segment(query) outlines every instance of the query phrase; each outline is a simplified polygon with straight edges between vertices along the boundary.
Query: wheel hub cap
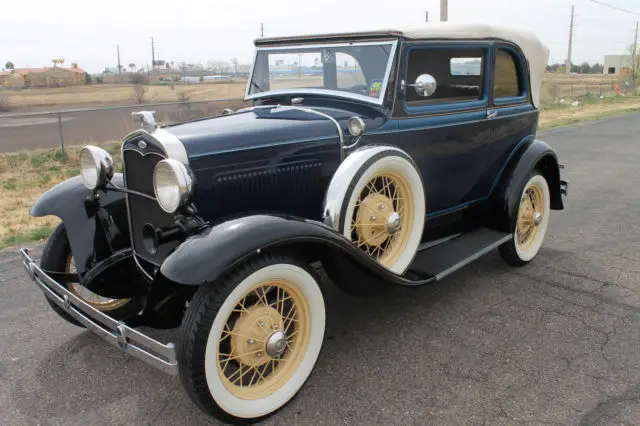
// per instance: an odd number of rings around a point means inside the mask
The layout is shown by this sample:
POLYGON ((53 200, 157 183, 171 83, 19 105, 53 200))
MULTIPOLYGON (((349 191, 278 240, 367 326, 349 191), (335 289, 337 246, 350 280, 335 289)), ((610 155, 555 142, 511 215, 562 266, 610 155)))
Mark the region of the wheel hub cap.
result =
POLYGON ((283 324, 282 317, 278 311, 272 307, 263 305, 257 305, 247 309, 240 318, 233 329, 233 333, 231 337, 231 341, 232 353, 239 354, 238 361, 248 366, 260 366, 270 361, 270 359, 282 353, 286 347, 286 336, 280 330, 283 324), (265 338, 270 332, 270 336, 267 340, 265 338))
POLYGON ((543 217, 542 216, 539 212, 535 212, 534 217, 534 224, 537 226, 539 226, 542 221, 543 217))
POLYGON ((388 197, 378 193, 372 193, 365 198, 361 203, 356 219, 356 230, 359 236, 370 246, 379 246, 387 240, 392 235, 400 231, 401 217, 394 209, 392 200, 388 197))
POLYGON ((282 331, 276 331, 269 337, 266 343, 266 352, 270 357, 274 358, 279 356, 283 353, 286 348, 287 341, 286 336, 282 331))
POLYGON ((396 212, 392 212, 389 216, 387 220, 386 229, 387 227, 387 232, 392 235, 400 231, 401 229, 401 220, 400 215, 396 212))

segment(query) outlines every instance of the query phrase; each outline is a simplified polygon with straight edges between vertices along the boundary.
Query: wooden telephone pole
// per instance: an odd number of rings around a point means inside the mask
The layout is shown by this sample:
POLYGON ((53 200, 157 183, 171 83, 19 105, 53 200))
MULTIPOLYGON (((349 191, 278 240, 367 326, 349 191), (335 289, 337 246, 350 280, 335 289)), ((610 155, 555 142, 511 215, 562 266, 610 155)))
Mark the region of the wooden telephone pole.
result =
POLYGON ((572 53, 573 31, 574 23, 574 18, 575 6, 573 5, 572 4, 570 23, 569 39, 568 46, 568 51, 566 63, 566 73, 568 74, 571 72, 572 58, 571 59, 572 53))
POLYGON ((637 75, 638 71, 637 66, 637 49, 638 39, 639 23, 637 20, 636 24, 635 35, 633 47, 632 58, 633 63, 632 66, 632 75, 633 89, 635 92, 637 80, 637 75))
POLYGON ((440 0, 440 22, 444 22, 448 21, 448 0, 440 0))

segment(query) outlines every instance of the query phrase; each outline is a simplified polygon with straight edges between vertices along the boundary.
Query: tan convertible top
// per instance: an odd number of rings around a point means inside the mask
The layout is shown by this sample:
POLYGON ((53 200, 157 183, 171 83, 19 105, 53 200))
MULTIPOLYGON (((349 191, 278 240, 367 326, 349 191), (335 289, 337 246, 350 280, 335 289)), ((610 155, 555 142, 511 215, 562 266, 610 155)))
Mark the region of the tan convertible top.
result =
POLYGON ((534 33, 527 30, 484 24, 463 24, 434 22, 415 26, 401 27, 363 32, 332 34, 304 35, 292 37, 284 37, 261 39, 256 40, 256 45, 268 44, 279 42, 298 42, 308 40, 326 39, 333 41, 344 38, 375 37, 403 37, 409 39, 423 40, 438 39, 477 39, 502 40, 510 42, 518 46, 524 54, 528 62, 530 75, 530 80, 533 103, 538 108, 540 101, 540 85, 548 62, 549 50, 534 33))

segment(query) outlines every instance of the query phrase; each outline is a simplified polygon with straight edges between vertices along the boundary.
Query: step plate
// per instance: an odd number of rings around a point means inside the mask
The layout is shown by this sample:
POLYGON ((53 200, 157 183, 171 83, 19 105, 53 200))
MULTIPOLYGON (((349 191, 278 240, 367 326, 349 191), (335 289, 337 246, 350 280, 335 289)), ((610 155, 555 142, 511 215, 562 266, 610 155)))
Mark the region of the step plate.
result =
POLYGON ((467 233, 438 245, 421 251, 417 255, 411 267, 411 271, 415 273, 434 276, 436 280, 440 280, 450 274, 486 254, 512 238, 512 234, 481 228, 473 232, 467 233))

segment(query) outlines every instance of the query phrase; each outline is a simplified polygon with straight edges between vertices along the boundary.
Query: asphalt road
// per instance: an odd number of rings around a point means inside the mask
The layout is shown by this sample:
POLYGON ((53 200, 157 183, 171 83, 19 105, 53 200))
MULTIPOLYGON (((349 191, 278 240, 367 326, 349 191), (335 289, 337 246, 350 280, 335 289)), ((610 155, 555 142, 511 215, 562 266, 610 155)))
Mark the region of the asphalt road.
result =
MULTIPOLYGON (((244 102, 240 100, 223 100, 207 102, 196 102, 183 105, 146 106, 142 104, 134 108, 128 108, 64 113, 61 117, 63 138, 65 145, 75 145, 116 140, 120 140, 128 133, 139 128, 139 123, 131 117, 131 111, 148 110, 156 111, 156 119, 163 123, 169 123, 218 115, 226 108, 238 109, 244 106, 244 102)), ((59 125, 57 115, 40 115, 24 117, 4 118, 0 113, 0 153, 13 152, 38 148, 60 147, 59 125)))
MULTIPOLYGON (((521 269, 509 269, 494 252, 436 285, 419 289, 394 288, 374 298, 356 299, 329 289, 327 338, 315 371, 299 395, 267 424, 547 424, 640 424, 640 187, 640 149, 638 145, 640 115, 628 116, 548 133, 543 137, 554 145, 566 167, 563 174, 572 182, 567 210, 553 213, 546 243, 533 263, 521 269)), ((0 418, 3 425, 42 424, 89 425, 112 424, 195 425, 213 423, 188 400, 177 378, 169 377, 134 359, 128 358, 90 333, 62 322, 48 307, 39 291, 27 280, 14 252, 0 252, 0 418)))

